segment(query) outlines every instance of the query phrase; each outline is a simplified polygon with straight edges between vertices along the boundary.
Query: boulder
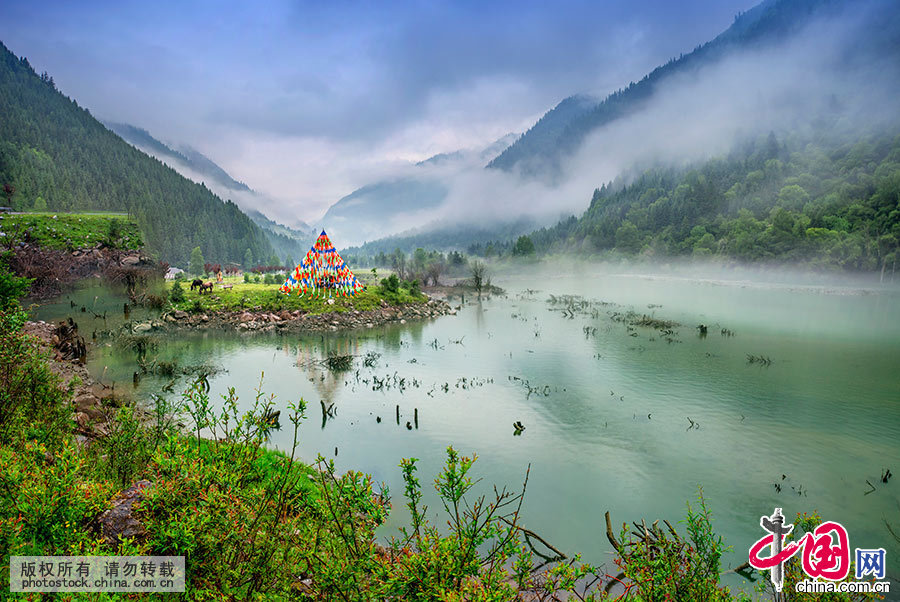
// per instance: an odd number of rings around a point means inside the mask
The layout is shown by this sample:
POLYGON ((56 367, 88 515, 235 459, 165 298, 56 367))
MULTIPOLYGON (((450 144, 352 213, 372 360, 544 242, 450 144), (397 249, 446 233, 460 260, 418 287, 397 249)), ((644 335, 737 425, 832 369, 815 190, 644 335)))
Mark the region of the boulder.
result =
POLYGON ((74 418, 75 422, 81 431, 85 432, 89 430, 90 422, 90 417, 84 412, 79 411, 75 413, 74 418))
POLYGON ((184 311, 180 310, 176 310, 173 315, 175 319, 180 319, 178 320, 186 319, 189 317, 188 313, 184 311))
POLYGON ((89 387, 89 393, 100 400, 101 404, 103 400, 113 398, 115 395, 114 391, 100 383, 95 383, 89 387))
POLYGON ((95 405, 99 405, 99 401, 93 394, 89 393, 83 393, 77 396, 76 396, 73 402, 75 406, 79 411, 83 411, 83 408, 95 405))
POLYGON ((115 545, 122 540, 128 538, 142 539, 146 534, 145 528, 135 515, 133 507, 134 503, 143 500, 145 490, 153 485, 150 481, 141 480, 122 492, 113 500, 111 508, 101 514, 98 520, 100 527, 100 533, 105 543, 109 545, 115 545))

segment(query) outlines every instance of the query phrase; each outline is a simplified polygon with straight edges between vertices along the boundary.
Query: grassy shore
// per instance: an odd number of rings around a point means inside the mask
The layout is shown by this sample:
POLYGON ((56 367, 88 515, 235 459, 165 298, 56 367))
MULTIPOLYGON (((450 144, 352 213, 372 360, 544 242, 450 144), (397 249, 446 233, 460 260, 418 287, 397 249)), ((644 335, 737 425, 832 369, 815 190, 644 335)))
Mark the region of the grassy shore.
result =
POLYGON ((91 248, 101 244, 124 250, 139 250, 144 243, 139 227, 126 214, 114 213, 48 213, 0 214, 0 230, 4 235, 0 239, 3 246, 11 246, 22 241, 53 249, 68 250, 91 248))
POLYGON ((176 281, 166 282, 166 291, 173 309, 190 312, 245 311, 290 311, 299 310, 305 313, 318 314, 334 312, 365 311, 379 308, 383 302, 392 306, 427 303, 427 296, 401 285, 395 292, 379 285, 369 286, 349 297, 333 294, 330 298, 326 292, 323 296, 285 294, 279 291, 280 279, 277 284, 245 283, 242 277, 232 276, 224 279, 223 283, 215 283, 213 292, 201 294, 190 290, 190 278, 178 283, 184 295, 180 300, 172 291, 176 281), (222 288, 223 284, 232 288, 222 288))

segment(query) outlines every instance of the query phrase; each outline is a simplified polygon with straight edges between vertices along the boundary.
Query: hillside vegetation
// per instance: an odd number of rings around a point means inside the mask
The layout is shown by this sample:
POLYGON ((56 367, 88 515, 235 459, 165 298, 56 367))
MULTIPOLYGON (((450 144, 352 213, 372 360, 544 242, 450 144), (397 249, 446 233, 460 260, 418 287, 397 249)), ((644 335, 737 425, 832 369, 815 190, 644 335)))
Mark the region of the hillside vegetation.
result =
POLYGON ((811 23, 819 19, 833 17, 844 11, 853 14, 875 7, 875 15, 866 27, 867 39, 857 40, 855 51, 857 57, 868 55, 876 56, 898 52, 896 34, 899 16, 887 3, 852 3, 848 0, 767 0, 748 10, 737 15, 732 25, 715 39, 698 46, 691 52, 679 56, 656 68, 641 79, 613 92, 600 101, 579 95, 566 98, 550 111, 519 139, 491 161, 486 167, 510 171, 516 169, 526 174, 558 176, 568 157, 578 150, 588 135, 607 125, 642 111, 650 100, 658 96, 663 85, 677 76, 693 73, 728 56, 789 40, 811 23))
POLYGON ((242 261, 248 248, 257 262, 271 257, 273 250, 263 233, 234 203, 222 201, 203 185, 193 183, 158 161, 137 150, 110 131, 73 101, 56 90, 52 77, 37 75, 25 58, 19 59, 0 43, 0 148, 0 190, 4 195, 3 202, 18 210, 35 211, 104 211, 127 212, 143 230, 148 249, 170 263, 185 264, 192 249, 199 245, 206 257, 215 257, 219 261, 242 261))
MULTIPOLYGON (((579 219, 573 218, 530 235, 539 252, 558 251, 604 252, 614 250, 626 255, 663 256, 714 256, 752 262, 785 262, 857 270, 893 269, 900 239, 900 136, 871 135, 852 143, 841 144, 821 139, 808 141, 797 138, 780 141, 771 134, 725 157, 713 159, 689 169, 655 168, 644 171, 631 181, 609 184, 595 191, 589 209, 579 219)), ((511 248, 512 243, 496 243, 498 248, 511 248)))
POLYGON ((32 243, 42 247, 67 251, 90 248, 101 244, 113 248, 125 250, 138 250, 144 245, 140 229, 135 222, 123 214, 99 214, 28 213, 22 214, 0 215, 0 245, 10 249, 20 243, 32 243))
MULTIPOLYGON (((253 207, 270 203, 271 199, 266 199, 251 189, 245 184, 234 179, 221 167, 204 155, 189 147, 173 148, 152 136, 147 130, 127 124, 108 122, 103 123, 127 142, 159 159, 189 179, 199 179, 208 184, 223 199, 236 201, 254 223, 261 228, 281 261, 291 257, 302 256, 308 250, 310 241, 315 238, 316 232, 304 222, 298 222, 298 229, 287 227, 272 220, 253 207)), ((256 263, 263 263, 263 257, 256 257, 256 263)))

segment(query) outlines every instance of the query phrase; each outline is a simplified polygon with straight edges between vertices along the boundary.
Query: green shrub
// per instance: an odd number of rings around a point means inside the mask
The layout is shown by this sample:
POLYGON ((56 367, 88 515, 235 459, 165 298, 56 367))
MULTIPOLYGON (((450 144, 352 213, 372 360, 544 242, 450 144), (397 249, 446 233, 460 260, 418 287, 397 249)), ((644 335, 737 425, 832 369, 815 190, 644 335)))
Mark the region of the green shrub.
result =
POLYGON ((66 404, 70 392, 61 389, 59 379, 46 364, 45 357, 37 340, 25 334, 22 329, 28 318, 27 313, 15 306, 0 311, 0 444, 24 438, 31 438, 57 446, 70 430, 71 416, 66 404))
POLYGON ((106 461, 95 460, 107 477, 115 481, 122 487, 126 487, 142 476, 152 452, 149 430, 144 428, 139 415, 132 406, 126 406, 119 409, 114 420, 110 421, 108 434, 98 439, 96 445, 90 446, 91 453, 104 457, 106 461))
POLYGON ((182 303, 185 299, 185 295, 184 290, 177 278, 175 282, 174 282, 170 291, 170 299, 172 303, 182 303))
POLYGON ((246 283, 250 283, 251 281, 251 276, 249 272, 244 272, 243 275, 243 282, 246 283))
POLYGON ((420 282, 417 278, 413 278, 413 279, 406 281, 404 285, 412 296, 417 296, 421 294, 421 287, 420 282))
MULTIPOLYGON (((311 469, 282 453, 266 451, 262 446, 271 428, 270 414, 274 404, 273 397, 265 398, 260 391, 248 412, 240 411, 234 389, 230 389, 220 413, 212 411, 205 383, 199 379, 184 395, 182 408, 193 420, 191 437, 167 436, 150 460, 151 480, 155 483, 142 506, 148 535, 148 547, 160 553, 186 555, 189 567, 188 588, 192 598, 221 597, 225 592, 237 599, 253 599, 265 595, 287 597, 300 574, 308 570, 298 555, 300 546, 309 546, 315 538, 313 517, 308 508, 312 501, 311 469), (200 438, 203 430, 210 432, 211 439, 200 438)), ((297 429, 305 411, 303 400, 290 407, 296 448, 297 429)))
MULTIPOLYGON (((700 488, 698 495, 698 508, 687 505, 686 524, 689 538, 680 535, 667 523, 668 533, 656 524, 644 528, 642 533, 633 532, 627 525, 623 525, 616 563, 622 570, 621 576, 628 594, 642 600, 685 600, 726 601, 735 599, 727 588, 719 585, 721 555, 727 550, 721 537, 716 535, 712 529, 710 513, 700 488)), ((750 600, 745 595, 739 594, 739 599, 750 600)))
POLYGON ((0 311, 9 307, 26 293, 33 279, 19 277, 12 273, 8 266, 12 253, 8 251, 0 254, 0 311))
POLYGON ((75 443, 66 440, 56 449, 43 443, 26 440, 21 447, 0 446, 0 543, 3 563, 8 567, 10 555, 75 555, 92 540, 88 525, 106 505, 114 491, 108 482, 91 479, 90 465, 75 443))
POLYGON ((112 247, 116 247, 119 239, 122 235, 123 225, 120 219, 114 218, 108 221, 107 236, 107 243, 112 247))
POLYGON ((399 292, 400 286, 400 281, 396 274, 391 274, 389 277, 381 280, 381 287, 383 291, 387 293, 391 293, 395 294, 399 292))

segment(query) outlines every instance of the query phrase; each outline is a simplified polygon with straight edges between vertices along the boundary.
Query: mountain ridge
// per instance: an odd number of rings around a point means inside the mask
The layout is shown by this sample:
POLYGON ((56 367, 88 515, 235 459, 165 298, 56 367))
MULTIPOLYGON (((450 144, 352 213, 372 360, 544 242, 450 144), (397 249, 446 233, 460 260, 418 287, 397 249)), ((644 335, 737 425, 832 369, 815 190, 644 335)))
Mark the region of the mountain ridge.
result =
POLYGON ((849 0, 766 0, 736 16, 734 22, 724 31, 708 42, 699 45, 687 54, 682 54, 655 68, 638 81, 617 90, 592 106, 584 106, 590 102, 590 97, 578 94, 566 98, 549 111, 520 138, 487 164, 485 168, 511 171, 516 168, 525 175, 557 178, 561 171, 561 161, 575 152, 590 133, 604 126, 638 111, 644 102, 652 98, 658 85, 672 76, 704 65, 733 51, 787 36, 808 22, 811 15, 821 15, 847 7, 849 0))
POLYGON ((456 151, 438 154, 416 163, 402 175, 382 179, 358 188, 331 205, 321 219, 322 227, 334 232, 335 240, 350 241, 354 244, 360 244, 388 235, 398 234, 411 228, 427 226, 430 220, 426 219, 417 224, 415 214, 422 215, 441 206, 448 194, 450 187, 446 179, 469 164, 478 167, 490 156, 513 141, 518 134, 509 133, 482 149, 456 151))
POLYGON ((108 129, 75 101, 58 91, 51 77, 38 75, 27 60, 16 56, 0 41, 0 125, 0 184, 8 187, 7 200, 18 210, 47 209, 53 211, 127 211, 139 223, 149 250, 170 263, 186 264, 193 248, 199 246, 207 259, 220 262, 241 261, 248 249, 254 258, 264 259, 274 252, 263 232, 233 202, 224 201, 203 185, 192 182, 158 160, 136 149, 108 129))
POLYGON ((188 179, 195 181, 199 180, 205 185, 212 186, 219 195, 237 203, 246 215, 263 230, 278 256, 283 259, 301 256, 315 237, 316 230, 302 220, 298 220, 298 227, 293 228, 275 221, 264 214, 256 205, 271 202, 244 183, 233 178, 226 170, 198 151, 187 145, 183 144, 175 148, 153 136, 148 130, 130 124, 111 122, 102 122, 125 141, 140 150, 162 161, 188 179))

